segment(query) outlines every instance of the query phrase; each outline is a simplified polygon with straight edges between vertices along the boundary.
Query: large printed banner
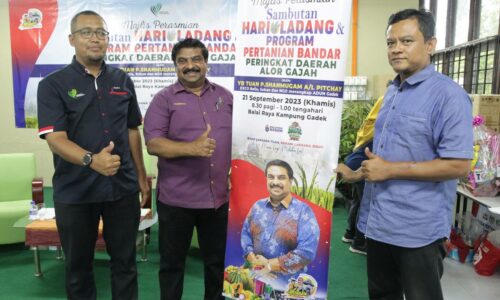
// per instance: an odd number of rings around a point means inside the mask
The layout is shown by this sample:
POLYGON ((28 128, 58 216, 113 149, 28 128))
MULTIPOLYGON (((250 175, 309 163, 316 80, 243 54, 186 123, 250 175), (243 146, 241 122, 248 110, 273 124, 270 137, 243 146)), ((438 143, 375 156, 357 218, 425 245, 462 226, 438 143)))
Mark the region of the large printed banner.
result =
POLYGON ((237 24, 234 31, 237 40, 234 88, 232 188, 224 280, 224 295, 234 299, 327 299, 327 291, 331 221, 333 202, 334 179, 332 169, 337 165, 348 36, 352 1, 326 0, 250 0, 239 2, 237 24), (293 186, 287 179, 286 165, 275 167, 265 175, 266 164, 276 159, 290 164, 294 174, 293 186), (291 187, 292 202, 276 206, 271 201, 291 187))
POLYGON ((106 60, 108 64, 121 68, 129 74, 134 82, 141 111, 144 114, 153 96, 162 88, 173 83, 177 79, 171 57, 172 46, 179 40, 189 37, 197 38, 204 42, 210 53, 209 59, 210 69, 208 76, 213 81, 232 89, 233 82, 235 51, 235 39, 231 30, 234 26, 236 18, 237 0, 188 1, 178 0, 113 0, 109 1, 91 0, 87 1, 75 0, 9 0, 10 26, 12 57, 16 127, 37 128, 36 97, 38 82, 45 76, 71 62, 74 50, 69 44, 70 20, 77 12, 85 10, 94 10, 103 16, 107 23, 110 34, 106 60))

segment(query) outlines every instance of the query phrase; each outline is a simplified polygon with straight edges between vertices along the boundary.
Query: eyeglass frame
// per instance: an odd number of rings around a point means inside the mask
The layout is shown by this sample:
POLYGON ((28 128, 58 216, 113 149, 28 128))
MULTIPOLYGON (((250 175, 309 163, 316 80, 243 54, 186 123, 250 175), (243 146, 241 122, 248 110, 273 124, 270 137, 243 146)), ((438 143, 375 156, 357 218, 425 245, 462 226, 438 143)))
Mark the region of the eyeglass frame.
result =
POLYGON ((95 34, 96 38, 100 40, 105 40, 108 36, 109 38, 109 32, 103 29, 99 29, 93 30, 91 28, 85 27, 70 33, 73 35, 77 33, 79 33, 83 39, 91 39, 94 34, 95 34), (81 33, 84 31, 85 31, 88 30, 90 34, 88 37, 86 37, 81 33), (101 34, 100 33, 105 35, 101 37, 98 35, 101 34))

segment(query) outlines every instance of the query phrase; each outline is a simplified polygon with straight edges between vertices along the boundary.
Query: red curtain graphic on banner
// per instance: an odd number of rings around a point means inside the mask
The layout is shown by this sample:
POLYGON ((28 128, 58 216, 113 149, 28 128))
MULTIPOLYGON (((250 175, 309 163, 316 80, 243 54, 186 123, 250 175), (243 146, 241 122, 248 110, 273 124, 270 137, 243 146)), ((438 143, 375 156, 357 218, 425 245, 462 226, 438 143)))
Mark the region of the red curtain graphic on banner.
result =
MULTIPOLYGON (((35 64, 39 56, 53 32, 58 16, 58 1, 54 0, 41 0, 37 1, 19 0, 9 0, 10 29, 14 90, 16 127, 34 127, 27 123, 37 120, 26 119, 26 112, 24 108, 25 102, 25 94, 27 85, 35 64)), ((30 118, 36 117, 31 114, 30 118)))

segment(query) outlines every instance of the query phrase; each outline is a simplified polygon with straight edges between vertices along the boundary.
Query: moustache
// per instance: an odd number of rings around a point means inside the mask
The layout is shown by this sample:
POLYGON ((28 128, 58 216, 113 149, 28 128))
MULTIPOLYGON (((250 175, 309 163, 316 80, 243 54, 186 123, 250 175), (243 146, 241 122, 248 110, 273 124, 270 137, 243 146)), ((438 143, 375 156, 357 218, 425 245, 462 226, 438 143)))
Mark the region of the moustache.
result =
POLYGON ((201 70, 198 68, 191 68, 189 69, 185 69, 182 71, 184 75, 185 74, 186 74, 190 72, 198 72, 198 74, 201 70))
POLYGON ((272 188, 278 187, 279 188, 283 188, 283 185, 279 184, 270 184, 269 187, 272 188))

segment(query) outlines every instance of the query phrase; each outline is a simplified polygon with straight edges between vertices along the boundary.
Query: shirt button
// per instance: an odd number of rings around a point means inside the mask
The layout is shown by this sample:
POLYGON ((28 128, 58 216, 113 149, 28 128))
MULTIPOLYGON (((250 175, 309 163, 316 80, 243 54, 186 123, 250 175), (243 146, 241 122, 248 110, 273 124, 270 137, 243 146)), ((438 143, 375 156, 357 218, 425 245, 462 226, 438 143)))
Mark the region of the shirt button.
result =
POLYGON ((101 113, 101 116, 104 117, 106 115, 103 111, 103 113, 101 113))
POLYGON ((109 133, 109 130, 105 129, 107 130, 104 130, 104 134, 105 132, 106 134, 109 133))
POLYGON ((372 185, 375 187, 377 187, 377 184, 372 185))
POLYGON ((206 112, 203 112, 203 115, 206 115, 206 112))
POLYGON ((393 111, 395 108, 395 106, 392 106, 393 111))
POLYGON ((384 146, 384 145, 379 146, 381 147, 382 150, 384 146))
POLYGON ((212 167, 214 167, 214 164, 212 163, 209 165, 212 167))
POLYGON ((212 186, 214 183, 214 181, 211 181, 212 186))

